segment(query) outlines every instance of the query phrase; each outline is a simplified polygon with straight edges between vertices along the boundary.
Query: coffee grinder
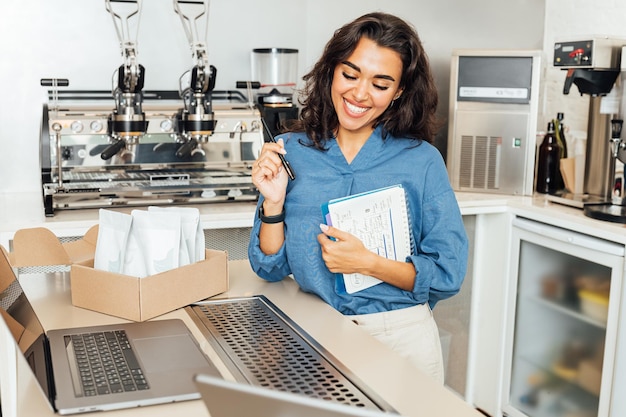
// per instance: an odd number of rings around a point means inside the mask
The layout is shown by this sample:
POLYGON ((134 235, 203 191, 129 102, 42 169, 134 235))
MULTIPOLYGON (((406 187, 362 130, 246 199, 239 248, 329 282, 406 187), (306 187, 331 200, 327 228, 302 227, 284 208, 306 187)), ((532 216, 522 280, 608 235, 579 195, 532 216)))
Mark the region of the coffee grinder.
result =
POLYGON ((252 50, 251 56, 252 82, 237 82, 237 88, 248 88, 248 97, 251 98, 251 89, 258 90, 255 95, 256 106, 265 120, 271 133, 275 136, 283 132, 289 120, 294 120, 298 118, 299 112, 298 108, 294 103, 293 96, 297 78, 298 50, 287 48, 258 48, 252 50))
POLYGON ((609 115, 602 107, 602 100, 615 86, 621 71, 622 46, 626 44, 625 39, 598 38, 554 43, 554 65, 567 71, 563 90, 563 94, 568 94, 572 84, 576 85, 581 95, 586 94, 590 96, 588 119, 583 190, 583 195, 563 194, 555 201, 575 206, 582 207, 586 216, 603 220, 626 223, 626 208, 623 193, 623 168, 619 177, 616 176, 616 165, 623 166, 626 143, 621 141, 621 125, 619 111, 609 115))

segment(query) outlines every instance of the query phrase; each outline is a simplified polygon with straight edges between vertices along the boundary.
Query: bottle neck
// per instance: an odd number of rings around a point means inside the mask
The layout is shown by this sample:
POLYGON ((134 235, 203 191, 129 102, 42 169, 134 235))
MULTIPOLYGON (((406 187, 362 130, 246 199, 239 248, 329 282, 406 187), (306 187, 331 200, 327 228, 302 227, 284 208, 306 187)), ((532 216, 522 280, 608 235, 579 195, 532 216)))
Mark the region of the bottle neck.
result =
POLYGON ((545 136, 544 139, 543 143, 546 144, 551 144, 558 145, 558 141, 556 135, 554 131, 548 131, 545 136))

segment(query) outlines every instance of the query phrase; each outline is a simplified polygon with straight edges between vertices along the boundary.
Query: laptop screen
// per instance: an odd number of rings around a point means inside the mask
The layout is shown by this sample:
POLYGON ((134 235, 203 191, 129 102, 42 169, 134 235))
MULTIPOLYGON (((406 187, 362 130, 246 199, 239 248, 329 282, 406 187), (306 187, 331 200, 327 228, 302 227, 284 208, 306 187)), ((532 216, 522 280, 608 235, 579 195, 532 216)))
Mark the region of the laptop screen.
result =
POLYGON ((50 366, 47 356, 48 352, 47 340, 43 328, 13 271, 4 252, 0 250, 0 295, 0 314, 7 325, 19 348, 21 350, 48 398, 52 398, 54 393, 52 388, 50 366))

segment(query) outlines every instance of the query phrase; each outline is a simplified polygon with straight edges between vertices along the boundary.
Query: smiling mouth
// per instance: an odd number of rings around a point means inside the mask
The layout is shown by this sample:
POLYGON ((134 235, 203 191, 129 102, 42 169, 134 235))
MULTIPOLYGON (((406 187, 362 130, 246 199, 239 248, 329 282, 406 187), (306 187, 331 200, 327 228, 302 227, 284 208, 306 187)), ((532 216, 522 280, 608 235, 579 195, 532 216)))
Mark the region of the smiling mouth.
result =
POLYGON ((356 106, 350 103, 346 100, 344 98, 344 102, 348 110, 353 113, 357 114, 361 114, 369 110, 369 107, 362 107, 356 106))

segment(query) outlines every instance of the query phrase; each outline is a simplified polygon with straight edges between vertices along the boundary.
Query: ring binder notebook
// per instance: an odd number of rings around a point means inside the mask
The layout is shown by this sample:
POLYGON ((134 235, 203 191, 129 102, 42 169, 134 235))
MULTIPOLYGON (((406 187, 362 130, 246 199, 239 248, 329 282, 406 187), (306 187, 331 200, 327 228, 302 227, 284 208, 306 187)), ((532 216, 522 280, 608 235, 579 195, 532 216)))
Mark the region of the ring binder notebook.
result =
MULTIPOLYGON (((412 253, 412 236, 404 187, 400 185, 395 185, 332 200, 322 206, 322 211, 326 224, 352 234, 359 238, 369 250, 388 259, 403 261, 412 253)), ((358 273, 338 274, 338 287, 350 294, 369 288, 382 282, 376 278, 358 273)))

